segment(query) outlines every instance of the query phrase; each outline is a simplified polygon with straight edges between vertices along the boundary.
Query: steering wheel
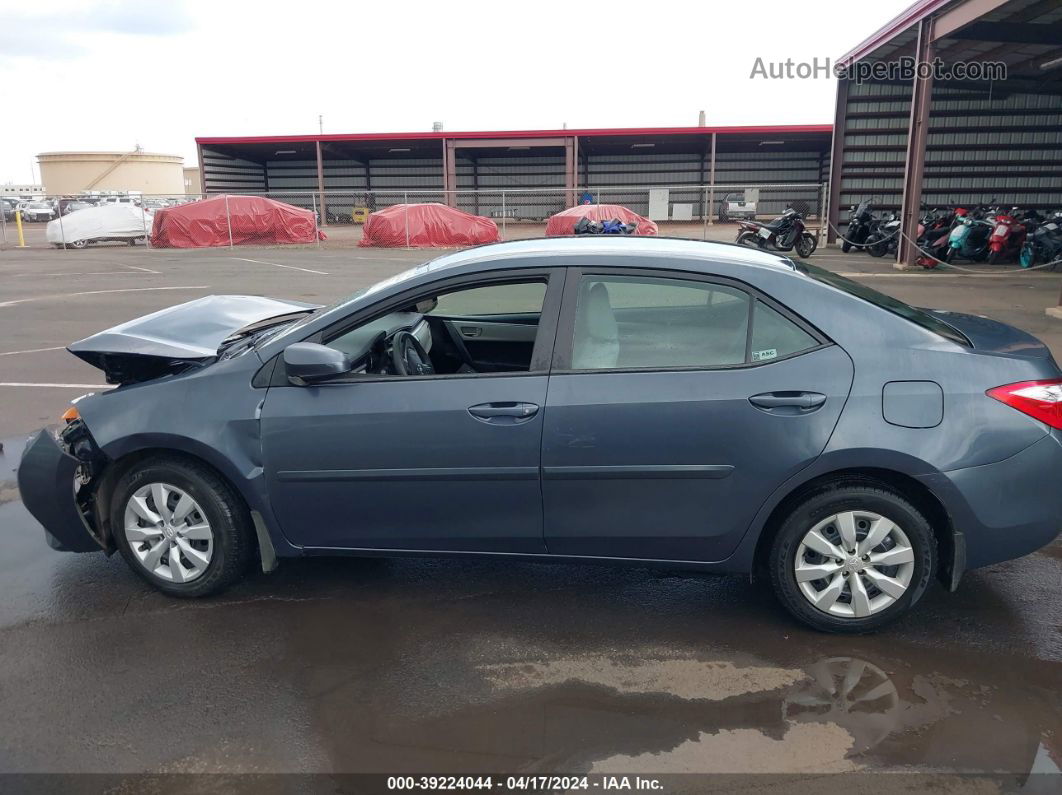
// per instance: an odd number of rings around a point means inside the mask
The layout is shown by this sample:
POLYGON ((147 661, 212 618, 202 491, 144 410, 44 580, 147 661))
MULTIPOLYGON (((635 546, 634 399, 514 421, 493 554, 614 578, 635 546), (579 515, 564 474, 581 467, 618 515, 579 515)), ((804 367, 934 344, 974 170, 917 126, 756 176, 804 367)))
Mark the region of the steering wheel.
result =
POLYGON ((433 375, 435 372, 429 356, 421 343, 411 332, 403 330, 396 333, 392 339, 392 349, 391 358, 394 371, 397 375, 412 376, 433 375))

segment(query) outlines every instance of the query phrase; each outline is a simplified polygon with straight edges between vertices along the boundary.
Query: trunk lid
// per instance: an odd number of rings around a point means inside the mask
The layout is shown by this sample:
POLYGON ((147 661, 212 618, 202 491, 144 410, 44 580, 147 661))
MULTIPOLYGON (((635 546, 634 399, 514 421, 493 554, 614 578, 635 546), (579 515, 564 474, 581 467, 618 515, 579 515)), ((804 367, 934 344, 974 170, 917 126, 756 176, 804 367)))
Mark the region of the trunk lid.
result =
POLYGON ((925 311, 963 334, 970 342, 975 350, 1024 358, 1053 360, 1050 351, 1045 344, 1035 337, 1015 327, 981 316, 935 309, 925 309, 925 311))
POLYGON ((155 312, 108 329, 67 346, 67 350, 91 365, 104 371, 108 383, 127 383, 148 380, 212 359, 225 339, 246 326, 274 317, 319 308, 315 304, 254 296, 208 296, 155 312))

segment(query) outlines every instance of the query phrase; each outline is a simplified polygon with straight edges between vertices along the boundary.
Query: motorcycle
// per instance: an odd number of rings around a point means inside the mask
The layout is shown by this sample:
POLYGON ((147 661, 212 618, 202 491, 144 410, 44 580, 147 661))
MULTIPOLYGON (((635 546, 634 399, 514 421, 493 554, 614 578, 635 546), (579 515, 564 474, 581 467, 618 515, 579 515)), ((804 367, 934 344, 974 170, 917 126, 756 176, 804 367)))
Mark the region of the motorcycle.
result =
POLYGON ((1057 211, 1046 222, 1040 225, 1028 236, 1019 256, 1019 264, 1024 268, 1029 268, 1041 262, 1046 263, 1053 263, 1052 270, 1057 269, 1058 260, 1062 259, 1062 211, 1057 211))
POLYGON ((737 244, 769 250, 786 252, 795 250, 801 258, 809 258, 818 245, 814 235, 807 231, 802 215, 790 207, 785 210, 781 216, 767 224, 750 221, 739 221, 739 230, 736 240, 737 244))
POLYGON ((895 253, 897 249, 900 235, 901 220, 897 214, 889 212, 882 218, 875 229, 866 240, 865 249, 872 257, 881 257, 888 253, 895 253))
POLYGON ((960 207, 954 211, 936 208, 926 213, 923 218, 923 226, 916 245, 922 253, 916 263, 926 268, 936 267, 938 259, 942 259, 949 240, 950 233, 958 219, 968 211, 960 207))
POLYGON ((865 200, 857 205, 852 205, 847 226, 841 248, 844 253, 848 253, 853 248, 862 249, 864 243, 875 227, 876 223, 872 210, 873 203, 869 200, 865 200))
POLYGON ((1028 211, 1020 220, 1017 213, 1018 208, 1014 207, 1007 213, 1000 212, 995 219, 995 225, 989 237, 987 260, 988 264, 994 264, 1012 256, 1017 257, 1023 247, 1028 234, 1041 221, 1040 216, 1033 211, 1028 211))

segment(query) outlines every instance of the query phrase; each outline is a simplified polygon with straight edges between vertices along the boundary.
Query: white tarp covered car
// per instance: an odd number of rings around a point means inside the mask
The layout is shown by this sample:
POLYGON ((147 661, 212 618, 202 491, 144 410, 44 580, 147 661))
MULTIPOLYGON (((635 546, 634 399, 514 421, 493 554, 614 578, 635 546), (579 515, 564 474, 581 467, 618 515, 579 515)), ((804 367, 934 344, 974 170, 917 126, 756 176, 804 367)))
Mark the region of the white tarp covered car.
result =
POLYGON ((90 243, 105 241, 123 241, 133 245, 150 235, 153 221, 153 214, 133 205, 123 204, 108 204, 77 210, 48 223, 46 234, 47 241, 58 247, 65 243, 67 247, 81 248, 90 243))

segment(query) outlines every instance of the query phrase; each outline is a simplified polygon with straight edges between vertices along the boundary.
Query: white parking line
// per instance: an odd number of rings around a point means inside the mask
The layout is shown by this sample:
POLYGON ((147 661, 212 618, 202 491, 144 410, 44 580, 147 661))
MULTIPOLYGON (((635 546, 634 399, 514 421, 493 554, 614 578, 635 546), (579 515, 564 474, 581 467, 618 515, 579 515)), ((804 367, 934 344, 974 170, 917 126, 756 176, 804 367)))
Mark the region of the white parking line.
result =
POLYGON ((112 389, 113 387, 109 385, 89 384, 51 383, 8 382, 0 382, 0 387, 29 387, 54 388, 112 389))
POLYGON ((282 268, 290 269, 321 275, 331 275, 326 272, 294 266, 240 257, 228 257, 230 259, 259 264, 264 264, 282 268))
POLYGON ((165 286, 138 288, 129 288, 76 292, 27 298, 4 302, 0 302, 0 308, 8 307, 29 302, 99 294, 106 294, 151 291, 186 290, 208 289, 210 285, 193 285, 191 286, 165 286))
POLYGON ((159 275, 161 272, 147 268, 139 266, 131 265, 125 265, 125 267, 151 274, 159 275))
POLYGON ((12 351, 4 352, 0 352, 0 357, 22 354, 60 350, 64 350, 66 346, 56 346, 54 347, 50 347, 31 349, 12 351))

